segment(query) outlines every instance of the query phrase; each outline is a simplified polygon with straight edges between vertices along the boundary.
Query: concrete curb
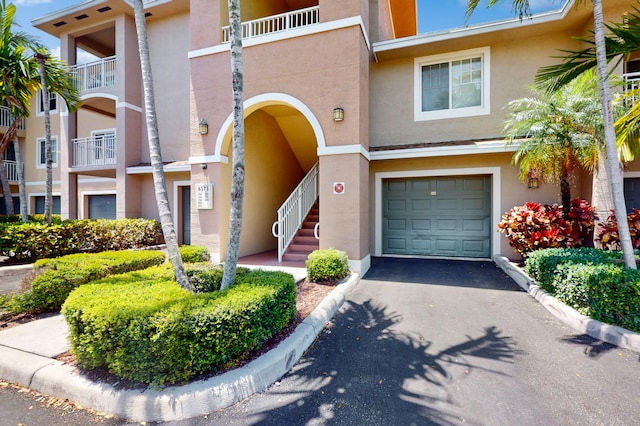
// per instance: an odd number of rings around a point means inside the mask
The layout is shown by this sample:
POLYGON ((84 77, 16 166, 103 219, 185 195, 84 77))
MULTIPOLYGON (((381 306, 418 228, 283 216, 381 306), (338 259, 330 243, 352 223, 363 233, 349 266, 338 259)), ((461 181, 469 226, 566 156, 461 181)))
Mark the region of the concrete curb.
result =
POLYGON ((32 264, 26 264, 22 265, 18 265, 0 266, 0 277, 5 276, 12 276, 24 274, 29 271, 33 269, 34 265, 32 264))
POLYGON ((285 375, 310 346, 360 280, 359 274, 354 274, 340 283, 296 329, 293 333, 272 350, 245 366, 206 380, 193 382, 183 386, 168 387, 161 390, 118 390, 110 385, 92 382, 79 374, 77 370, 58 361, 6 347, 0 345, 0 377, 10 382, 19 384, 49 395, 70 400, 83 406, 135 422, 177 421, 207 414, 216 410, 225 408, 245 399, 255 393, 262 391, 285 375))
POLYGON ((512 263, 506 257, 498 256, 494 256, 494 262, 521 287, 537 300, 550 312, 557 318, 577 331, 599 340, 640 353, 640 334, 628 330, 617 326, 606 324, 583 315, 558 300, 543 290, 520 268, 516 265, 512 263))

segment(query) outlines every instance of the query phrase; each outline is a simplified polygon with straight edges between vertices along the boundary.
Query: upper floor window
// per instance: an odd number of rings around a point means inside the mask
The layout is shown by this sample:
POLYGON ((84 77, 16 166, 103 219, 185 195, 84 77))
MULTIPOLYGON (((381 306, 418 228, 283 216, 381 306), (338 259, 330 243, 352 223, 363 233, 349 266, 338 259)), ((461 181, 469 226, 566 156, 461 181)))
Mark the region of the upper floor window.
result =
POLYGON ((455 52, 449 54, 415 58, 415 121, 440 119, 480 115, 490 114, 489 94, 489 75, 490 51, 488 47, 455 52))
MULTIPOLYGON (((46 167, 46 148, 45 150, 46 141, 44 137, 42 138, 38 138, 36 142, 37 144, 37 160, 36 167, 41 168, 46 167)), ((53 167, 57 167, 58 161, 58 141, 56 136, 51 136, 51 147, 52 151, 53 167)))
MULTIPOLYGON (((41 115, 44 114, 45 105, 43 101, 43 93, 41 89, 37 91, 37 115, 41 115)), ((49 91, 49 105, 50 113, 54 113, 57 112, 57 94, 49 91)))

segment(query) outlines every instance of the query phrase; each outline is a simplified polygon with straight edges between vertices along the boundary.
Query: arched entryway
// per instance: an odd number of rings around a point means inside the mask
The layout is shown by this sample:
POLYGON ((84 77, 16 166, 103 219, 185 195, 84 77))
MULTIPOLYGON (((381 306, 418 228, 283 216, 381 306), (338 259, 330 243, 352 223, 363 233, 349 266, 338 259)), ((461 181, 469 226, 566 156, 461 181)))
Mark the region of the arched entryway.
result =
MULTIPOLYGON (((250 98, 245 103, 245 192, 243 212, 243 227, 240 246, 240 256, 245 256, 268 252, 273 257, 277 246, 277 240, 272 234, 272 224, 277 218, 277 210, 306 175, 318 161, 318 146, 324 146, 324 137, 318 121, 309 108, 296 98, 280 93, 270 93, 250 98)), ((228 118, 218 136, 216 147, 216 156, 230 158, 225 168, 229 178, 224 180, 221 189, 225 195, 230 192, 232 116, 228 118)), ((225 243, 220 247, 226 247, 226 240, 228 233, 228 220, 222 219, 221 224, 221 239, 225 243)))

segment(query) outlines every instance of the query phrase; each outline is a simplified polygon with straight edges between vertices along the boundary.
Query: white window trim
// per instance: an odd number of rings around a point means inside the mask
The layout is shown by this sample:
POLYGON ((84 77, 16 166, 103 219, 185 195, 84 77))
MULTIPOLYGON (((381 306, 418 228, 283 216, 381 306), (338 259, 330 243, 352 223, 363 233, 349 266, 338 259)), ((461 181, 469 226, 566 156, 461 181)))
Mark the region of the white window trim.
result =
POLYGON ((414 121, 420 121, 435 120, 444 119, 466 117, 490 114, 490 47, 479 48, 459 51, 436 55, 415 58, 414 63, 414 121), (427 65, 463 59, 467 59, 480 56, 482 59, 482 105, 473 107, 462 108, 433 111, 422 111, 422 67, 427 65))
MULTIPOLYGON (((36 169, 42 169, 46 168, 46 163, 40 163, 41 153, 41 143, 45 141, 46 137, 40 137, 36 139, 36 169)), ((60 153, 59 150, 59 143, 57 135, 55 136, 51 136, 51 141, 52 145, 55 141, 55 151, 56 155, 54 155, 53 167, 55 168, 58 166, 58 162, 60 153)))
MULTIPOLYGON (((44 116, 44 110, 40 110, 41 101, 43 92, 41 88, 37 90, 36 107, 36 116, 44 116)), ((50 92, 50 96, 53 95, 56 97, 56 108, 50 110, 50 114, 54 114, 58 113, 60 100, 57 94, 52 92, 50 92)))

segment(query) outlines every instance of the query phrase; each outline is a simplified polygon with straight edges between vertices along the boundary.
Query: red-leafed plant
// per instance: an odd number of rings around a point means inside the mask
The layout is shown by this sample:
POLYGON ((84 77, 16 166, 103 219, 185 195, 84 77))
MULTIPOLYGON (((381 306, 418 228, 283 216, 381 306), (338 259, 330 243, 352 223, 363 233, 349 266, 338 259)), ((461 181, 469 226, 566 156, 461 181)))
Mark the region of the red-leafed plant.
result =
POLYGON ((577 247, 581 246, 590 239, 597 218, 591 205, 584 200, 574 199, 571 203, 571 208, 567 219, 563 218, 562 207, 556 204, 549 206, 544 206, 539 203, 529 202, 522 206, 516 206, 502 216, 502 220, 498 225, 498 231, 504 233, 514 250, 524 257, 530 252, 538 249, 554 247, 577 247))
MULTIPOLYGON (((600 242, 603 249, 616 250, 620 249, 620 241, 617 222, 613 209, 605 222, 599 223, 597 236, 596 240, 600 242)), ((634 208, 632 213, 628 214, 627 216, 633 249, 637 249, 640 248, 640 212, 638 209, 634 208)))

